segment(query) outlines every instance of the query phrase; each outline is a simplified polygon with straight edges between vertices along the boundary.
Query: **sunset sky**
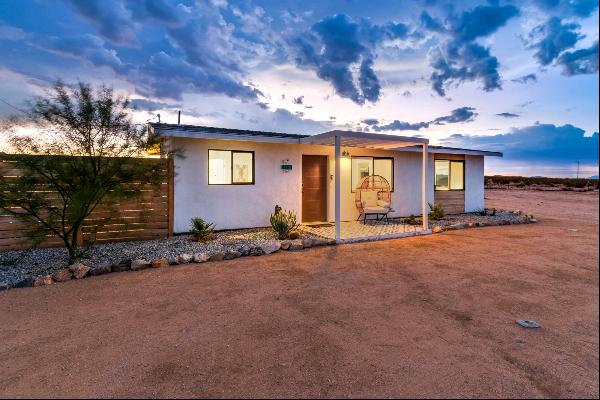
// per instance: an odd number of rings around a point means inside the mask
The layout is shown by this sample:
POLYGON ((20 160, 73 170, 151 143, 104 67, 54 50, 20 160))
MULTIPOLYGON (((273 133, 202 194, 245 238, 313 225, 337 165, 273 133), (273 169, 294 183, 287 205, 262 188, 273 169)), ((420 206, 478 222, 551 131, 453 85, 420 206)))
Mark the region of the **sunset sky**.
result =
POLYGON ((324 1, 62 0, 1 0, 0 5, 0 118, 16 113, 34 96, 44 94, 53 81, 104 83, 131 97, 136 108, 135 119, 142 123, 160 113, 162 121, 175 123, 178 109, 182 111, 182 123, 235 128, 313 134, 335 129, 346 129, 429 138, 432 144, 502 151, 505 158, 487 160, 486 173, 574 177, 579 160, 582 176, 598 175, 598 1, 578 0, 496 1, 375 1, 341 0, 324 1))

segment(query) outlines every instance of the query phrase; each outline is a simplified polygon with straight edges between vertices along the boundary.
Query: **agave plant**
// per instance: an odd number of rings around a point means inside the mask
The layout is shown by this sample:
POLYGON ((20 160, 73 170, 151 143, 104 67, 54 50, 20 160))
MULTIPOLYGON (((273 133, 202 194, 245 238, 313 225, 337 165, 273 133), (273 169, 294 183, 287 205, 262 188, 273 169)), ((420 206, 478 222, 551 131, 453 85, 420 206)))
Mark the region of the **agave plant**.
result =
POLYGON ((298 236, 296 231, 299 226, 296 216, 295 212, 283 210, 280 206, 276 205, 274 213, 270 215, 270 222, 273 229, 277 234, 278 240, 285 240, 294 237, 298 236))
POLYGON ((191 219, 191 231, 194 235, 198 241, 205 242, 211 239, 213 234, 215 225, 212 223, 208 223, 200 217, 196 217, 191 219))

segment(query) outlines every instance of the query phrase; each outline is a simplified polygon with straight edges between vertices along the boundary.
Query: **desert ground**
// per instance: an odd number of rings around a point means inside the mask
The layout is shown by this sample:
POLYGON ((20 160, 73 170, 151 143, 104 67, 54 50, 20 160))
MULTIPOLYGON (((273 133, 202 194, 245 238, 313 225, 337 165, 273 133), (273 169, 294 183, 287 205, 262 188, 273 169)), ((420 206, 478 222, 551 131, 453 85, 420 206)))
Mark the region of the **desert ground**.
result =
POLYGON ((41 288, 15 289, 0 293, 0 397, 476 397, 599 397, 599 355, 598 192, 487 191, 485 206, 525 210, 540 219, 538 224, 494 227, 448 232, 431 236, 335 246, 229 261, 108 275, 41 288), (533 319, 543 326, 538 330, 525 330, 514 323, 520 319, 533 319))

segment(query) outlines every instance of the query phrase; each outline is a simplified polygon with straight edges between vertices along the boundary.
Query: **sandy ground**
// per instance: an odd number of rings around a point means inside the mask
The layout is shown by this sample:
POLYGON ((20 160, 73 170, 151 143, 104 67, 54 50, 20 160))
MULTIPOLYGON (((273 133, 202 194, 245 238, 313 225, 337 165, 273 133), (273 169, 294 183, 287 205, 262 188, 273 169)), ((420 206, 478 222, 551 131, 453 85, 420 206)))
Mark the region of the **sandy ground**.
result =
POLYGON ((598 397, 599 340, 598 241, 598 193, 493 191, 486 194, 487 207, 521 208, 541 218, 540 224, 484 228, 422 237, 312 249, 307 251, 237 259, 233 261, 109 275, 42 288, 13 290, 0 293, 0 397, 300 397, 598 397), (524 330, 514 323, 517 318, 534 319, 544 326, 539 331, 524 330))

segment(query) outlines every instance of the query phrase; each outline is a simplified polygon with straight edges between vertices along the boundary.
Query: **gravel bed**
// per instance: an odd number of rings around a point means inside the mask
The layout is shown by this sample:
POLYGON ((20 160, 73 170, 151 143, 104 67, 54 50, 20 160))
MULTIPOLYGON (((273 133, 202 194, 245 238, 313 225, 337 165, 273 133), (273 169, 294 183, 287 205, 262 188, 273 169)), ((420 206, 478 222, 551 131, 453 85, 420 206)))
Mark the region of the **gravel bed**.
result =
POLYGON ((488 215, 484 216, 477 213, 469 213, 445 216, 443 219, 436 221, 429 220, 430 229, 436 226, 446 227, 445 226, 460 224, 465 224, 473 222, 478 223, 491 223, 501 221, 508 221, 515 224, 519 222, 519 214, 514 212, 501 210, 497 210, 495 216, 488 215))
MULTIPOLYGON (((206 243, 195 242, 191 235, 182 235, 154 240, 110 243, 100 244, 90 247, 82 262, 92 268, 104 263, 117 263, 122 260, 131 259, 142 259, 173 258, 183 253, 224 252, 228 249, 236 249, 242 246, 254 246, 276 239, 275 233, 271 230, 266 228, 215 232, 214 239, 206 243)), ((26 278, 50 274, 62 269, 68 264, 68 254, 65 248, 40 248, 35 249, 16 251, 0 252, 0 288, 13 285, 26 278)), ((303 232, 302 238, 313 237, 303 232)))

